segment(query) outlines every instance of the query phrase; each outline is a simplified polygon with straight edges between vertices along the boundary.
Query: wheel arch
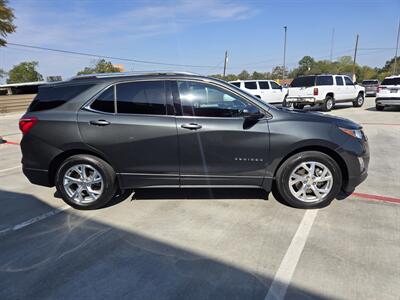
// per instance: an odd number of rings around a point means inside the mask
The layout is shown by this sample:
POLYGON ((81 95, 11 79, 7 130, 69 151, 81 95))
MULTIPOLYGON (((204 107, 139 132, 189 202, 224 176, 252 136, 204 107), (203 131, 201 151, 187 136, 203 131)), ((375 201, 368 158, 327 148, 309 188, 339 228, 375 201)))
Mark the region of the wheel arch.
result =
POLYGON ((334 93, 332 92, 328 92, 325 97, 325 98, 329 96, 332 97, 333 101, 335 98, 334 97, 334 93))
POLYGON ((308 151, 314 151, 321 152, 331 157, 338 165, 341 171, 342 175, 343 182, 342 184, 348 180, 349 176, 349 175, 345 161, 340 155, 339 153, 327 147, 318 145, 319 146, 306 146, 298 148, 292 151, 282 158, 277 166, 274 171, 274 179, 275 177, 277 172, 281 165, 290 157, 298 153, 308 151))
POLYGON ((49 178, 49 182, 53 187, 55 183, 55 176, 58 169, 62 163, 63 162, 68 158, 74 155, 78 155, 83 154, 91 155, 99 158, 111 165, 109 161, 104 157, 98 153, 94 151, 92 151, 85 149, 70 149, 61 153, 55 157, 54 157, 49 166, 49 170, 48 174, 49 178))

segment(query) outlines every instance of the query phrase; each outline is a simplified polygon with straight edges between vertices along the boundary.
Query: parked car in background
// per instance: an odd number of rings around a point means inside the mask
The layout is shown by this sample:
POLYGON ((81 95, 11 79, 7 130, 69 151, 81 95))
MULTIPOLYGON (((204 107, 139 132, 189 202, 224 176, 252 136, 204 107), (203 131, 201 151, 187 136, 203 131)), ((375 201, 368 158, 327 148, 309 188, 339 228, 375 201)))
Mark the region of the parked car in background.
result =
POLYGON ((375 79, 371 79, 373 80, 366 80, 362 81, 361 85, 365 88, 365 96, 376 96, 379 84, 379 81, 375 79))
POLYGON ((273 104, 280 104, 284 102, 287 95, 288 89, 283 87, 273 80, 239 80, 237 81, 231 81, 230 83, 243 90, 255 96, 268 103, 273 104))
POLYGON ((324 111, 329 111, 334 107, 335 103, 352 102, 354 107, 361 107, 364 102, 365 88, 355 84, 347 75, 311 75, 309 76, 301 76, 294 79, 291 83, 286 101, 287 105, 293 104, 294 107, 301 109, 306 105, 312 105, 310 106, 320 105, 324 111))
POLYGON ((50 187, 55 186, 65 202, 78 209, 95 209, 103 206, 116 195, 127 195, 133 188, 156 187, 223 187, 231 189, 235 187, 258 187, 275 193, 276 197, 296 207, 308 208, 326 206, 342 191, 349 193, 367 177, 369 158, 368 143, 360 125, 342 118, 274 107, 238 88, 221 80, 192 74, 182 73, 117 74, 82 75, 68 81, 39 88, 39 92, 19 123, 23 136, 21 143, 23 172, 32 183, 50 187))
POLYGON ((387 106, 400 106, 400 75, 386 77, 382 82, 378 88, 378 92, 376 96, 376 110, 382 111, 387 106))

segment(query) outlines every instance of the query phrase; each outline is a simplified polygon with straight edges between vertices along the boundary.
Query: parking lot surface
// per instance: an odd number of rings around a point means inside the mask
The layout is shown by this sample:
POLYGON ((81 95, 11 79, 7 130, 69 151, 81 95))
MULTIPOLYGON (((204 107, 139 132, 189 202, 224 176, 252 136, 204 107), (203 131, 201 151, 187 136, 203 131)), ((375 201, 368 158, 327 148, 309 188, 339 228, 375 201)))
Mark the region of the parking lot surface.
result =
POLYGON ((327 208, 306 211, 288 207, 276 201, 271 194, 251 189, 195 189, 181 190, 169 189, 139 190, 132 196, 122 201, 116 201, 107 207, 96 211, 78 211, 68 207, 56 196, 53 189, 31 185, 21 173, 18 124, 19 114, 0 115, 0 135, 10 143, 0 145, 0 299, 95 299, 104 298, 129 299, 400 299, 400 279, 400 110, 394 108, 379 112, 375 111, 373 98, 367 98, 363 108, 354 108, 350 105, 339 105, 331 114, 348 118, 362 124, 369 139, 371 156, 368 179, 348 198, 334 201, 327 208))

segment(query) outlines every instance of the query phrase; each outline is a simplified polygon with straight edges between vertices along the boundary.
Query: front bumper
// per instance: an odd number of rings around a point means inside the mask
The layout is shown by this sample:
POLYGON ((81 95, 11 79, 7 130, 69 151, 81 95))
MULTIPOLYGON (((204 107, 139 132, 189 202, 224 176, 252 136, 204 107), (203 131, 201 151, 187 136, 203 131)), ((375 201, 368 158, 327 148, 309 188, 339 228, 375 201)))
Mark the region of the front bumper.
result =
POLYGON ((400 106, 400 97, 377 97, 375 101, 377 105, 384 106, 394 105, 395 106, 400 106))

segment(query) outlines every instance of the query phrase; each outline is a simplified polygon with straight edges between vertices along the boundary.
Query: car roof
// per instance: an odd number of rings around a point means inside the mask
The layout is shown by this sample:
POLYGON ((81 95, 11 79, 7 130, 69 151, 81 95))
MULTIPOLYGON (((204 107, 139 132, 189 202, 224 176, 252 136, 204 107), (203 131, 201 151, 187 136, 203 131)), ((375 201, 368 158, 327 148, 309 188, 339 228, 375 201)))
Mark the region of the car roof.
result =
POLYGON ((400 73, 399 75, 393 75, 386 77, 385 78, 385 79, 396 78, 400 77, 400 73))
POLYGON ((240 82, 251 82, 258 81, 256 82, 261 81, 273 81, 275 80, 263 79, 257 79, 251 80, 252 79, 248 80, 239 80, 229 81, 229 83, 240 82))

